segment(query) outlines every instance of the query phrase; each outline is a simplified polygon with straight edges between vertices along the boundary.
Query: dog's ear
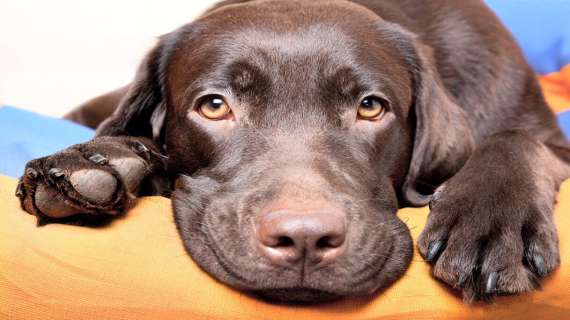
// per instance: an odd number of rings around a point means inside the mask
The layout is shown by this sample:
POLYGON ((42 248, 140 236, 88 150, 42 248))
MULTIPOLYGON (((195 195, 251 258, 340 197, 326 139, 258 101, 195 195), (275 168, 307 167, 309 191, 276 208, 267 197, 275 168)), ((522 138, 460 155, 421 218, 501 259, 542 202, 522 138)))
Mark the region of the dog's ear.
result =
POLYGON ((97 136, 110 135, 114 136, 121 135, 138 136, 152 138, 158 138, 162 128, 162 124, 166 110, 165 105, 163 75, 165 66, 165 38, 169 35, 161 37, 159 42, 146 56, 139 67, 134 80, 129 86, 127 93, 125 94, 114 113, 100 125, 97 131, 97 136))
POLYGON ((410 122, 415 128, 413 151, 409 168, 403 187, 402 194, 407 203, 414 206, 422 206, 428 203, 435 188, 455 174, 462 167, 469 157, 474 147, 474 142, 471 130, 464 111, 456 104, 455 100, 445 88, 436 70, 431 48, 413 41, 413 54, 406 56, 410 63, 414 86, 414 96, 410 122))

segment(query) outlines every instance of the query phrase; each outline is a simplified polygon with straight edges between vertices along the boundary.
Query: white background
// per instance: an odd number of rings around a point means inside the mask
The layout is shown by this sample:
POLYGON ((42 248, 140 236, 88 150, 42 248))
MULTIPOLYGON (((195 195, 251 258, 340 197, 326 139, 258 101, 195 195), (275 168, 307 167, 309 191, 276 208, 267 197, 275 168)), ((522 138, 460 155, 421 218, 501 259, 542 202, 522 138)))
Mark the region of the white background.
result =
POLYGON ((157 36, 168 32, 192 20, 215 2, 213 0, 9 0, 0 0, 0 104, 7 104, 53 116, 61 116, 84 101, 130 82, 142 57, 155 42, 157 36))

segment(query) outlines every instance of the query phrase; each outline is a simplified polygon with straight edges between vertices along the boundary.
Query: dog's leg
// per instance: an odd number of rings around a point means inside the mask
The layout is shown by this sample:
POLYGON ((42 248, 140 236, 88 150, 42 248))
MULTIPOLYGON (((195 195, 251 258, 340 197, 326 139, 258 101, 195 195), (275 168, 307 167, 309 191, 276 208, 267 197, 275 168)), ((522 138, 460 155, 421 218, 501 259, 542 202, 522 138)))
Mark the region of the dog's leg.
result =
POLYGON ((84 144, 76 145, 50 156, 33 160, 28 163, 16 191, 23 209, 37 217, 39 224, 55 221, 75 221, 71 216, 80 215, 88 220, 98 217, 118 214, 124 211, 129 201, 142 192, 162 192, 162 188, 168 188, 166 178, 164 160, 159 148, 149 139, 134 137, 99 137, 84 144))
POLYGON ((558 237, 552 213, 557 191, 562 181, 570 176, 569 164, 558 157, 544 144, 525 132, 512 131, 492 136, 478 147, 463 168, 453 177, 436 190, 430 206, 431 210, 427 224, 420 237, 418 247, 425 259, 433 264, 433 273, 435 277, 463 291, 466 301, 485 298, 500 294, 513 294, 534 290, 538 285, 538 279, 546 276, 559 265, 558 237))

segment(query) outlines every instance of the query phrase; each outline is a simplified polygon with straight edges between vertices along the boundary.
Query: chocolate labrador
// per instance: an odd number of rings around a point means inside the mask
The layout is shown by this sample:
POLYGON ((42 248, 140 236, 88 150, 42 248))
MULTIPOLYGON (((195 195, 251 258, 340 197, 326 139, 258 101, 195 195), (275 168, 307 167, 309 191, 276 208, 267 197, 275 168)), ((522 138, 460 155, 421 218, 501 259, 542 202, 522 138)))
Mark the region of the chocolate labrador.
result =
POLYGON ((427 262, 432 264, 434 277, 461 291, 467 301, 530 291, 559 265, 558 239, 552 213, 558 187, 570 174, 570 146, 545 102, 535 76, 509 33, 480 0, 410 0, 234 1, 221 2, 194 21, 162 37, 143 62, 131 85, 90 102, 69 117, 98 127, 96 139, 29 162, 17 191, 24 209, 37 217, 40 223, 85 221, 122 214, 135 196, 172 193, 175 220, 186 250, 203 269, 224 284, 276 301, 317 302, 347 296, 368 295, 393 282, 404 273, 412 257, 413 243, 405 224, 395 214, 399 207, 431 205, 431 214, 416 246, 427 262))

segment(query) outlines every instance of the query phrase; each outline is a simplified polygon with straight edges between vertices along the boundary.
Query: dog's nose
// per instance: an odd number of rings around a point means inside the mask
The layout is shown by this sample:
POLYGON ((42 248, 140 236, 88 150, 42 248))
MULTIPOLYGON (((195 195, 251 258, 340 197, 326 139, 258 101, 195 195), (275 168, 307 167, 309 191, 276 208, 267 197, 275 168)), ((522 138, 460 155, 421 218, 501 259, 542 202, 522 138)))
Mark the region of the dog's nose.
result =
POLYGON ((257 222, 257 243, 261 253, 269 259, 273 264, 281 266, 291 266, 304 260, 309 265, 324 265, 332 263, 344 253, 346 245, 346 218, 344 213, 333 209, 327 210, 297 211, 285 209, 262 214, 257 222))

